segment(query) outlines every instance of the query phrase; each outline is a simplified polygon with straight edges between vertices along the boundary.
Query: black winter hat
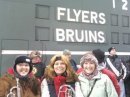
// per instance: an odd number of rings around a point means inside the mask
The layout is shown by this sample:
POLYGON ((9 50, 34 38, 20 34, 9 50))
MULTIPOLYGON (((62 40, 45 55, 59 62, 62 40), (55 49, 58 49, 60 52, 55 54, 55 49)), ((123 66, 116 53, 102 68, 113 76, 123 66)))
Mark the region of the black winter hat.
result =
POLYGON ((112 49, 115 49, 115 47, 110 47, 108 50, 108 52, 111 52, 112 49))
POLYGON ((16 65, 20 63, 28 63, 30 67, 30 71, 29 74, 32 70, 31 59, 29 57, 25 56, 20 56, 16 58, 15 61, 14 67, 14 71, 16 71, 16 65))
POLYGON ((96 58, 97 58, 99 64, 100 63, 104 62, 105 55, 104 51, 103 51, 99 49, 96 49, 92 51, 96 58))
POLYGON ((17 57, 15 61, 15 65, 21 63, 26 63, 31 64, 31 59, 29 57, 25 56, 21 56, 17 57))

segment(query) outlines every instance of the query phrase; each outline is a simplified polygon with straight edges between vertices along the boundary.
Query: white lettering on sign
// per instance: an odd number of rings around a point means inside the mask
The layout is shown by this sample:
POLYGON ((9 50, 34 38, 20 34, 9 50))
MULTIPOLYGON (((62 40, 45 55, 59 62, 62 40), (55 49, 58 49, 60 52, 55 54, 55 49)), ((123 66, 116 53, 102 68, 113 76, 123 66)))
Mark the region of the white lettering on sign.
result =
MULTIPOLYGON (((97 30, 99 31, 93 30, 94 31, 90 30, 84 28, 79 30, 80 29, 76 29, 68 28, 69 29, 61 28, 57 27, 56 30, 56 35, 55 33, 56 37, 55 36, 56 40, 56 41, 63 42, 63 41, 70 42, 82 42, 99 43, 104 43, 106 42, 105 38, 105 34, 104 31, 97 30)), ((106 17, 105 13, 101 12, 90 11, 84 10, 71 9, 69 8, 57 7, 57 20, 59 21, 63 21, 61 20, 66 21, 73 22, 78 23, 76 22, 82 23, 93 24, 97 24, 101 25, 106 24, 106 20, 105 16, 106 17)))
MULTIPOLYGON (((128 0, 120 0, 123 2, 121 4, 123 12, 124 11, 128 11, 128 0)), ((116 8, 116 0, 112 0, 112 4, 114 9, 116 8)), ((119 2, 118 0, 117 2, 119 2)), ((119 8, 118 7, 118 9, 119 9, 119 8)))
POLYGON ((128 10, 128 1, 126 0, 122 0, 123 4, 122 6, 122 10, 128 10))
POLYGON ((85 30, 81 30, 73 29, 75 30, 71 29, 68 29, 56 28, 56 41, 60 41, 61 43, 61 41, 72 42, 89 42, 93 43, 91 42, 96 43, 103 43, 107 40, 105 40, 105 35, 103 31, 97 31, 85 30))
POLYGON ((64 16, 66 14, 64 13, 66 10, 66 8, 59 8, 58 6, 57 11, 57 20, 61 20, 61 16, 64 16))
POLYGON ((57 20, 64 20, 74 22, 79 22, 88 23, 101 24, 105 24, 106 23, 105 14, 105 13, 100 12, 100 13, 93 11, 79 10, 67 8, 57 7, 57 20))
POLYGON ((86 23, 90 23, 90 20, 88 14, 89 16, 89 11, 83 11, 82 14, 82 22, 86 23))

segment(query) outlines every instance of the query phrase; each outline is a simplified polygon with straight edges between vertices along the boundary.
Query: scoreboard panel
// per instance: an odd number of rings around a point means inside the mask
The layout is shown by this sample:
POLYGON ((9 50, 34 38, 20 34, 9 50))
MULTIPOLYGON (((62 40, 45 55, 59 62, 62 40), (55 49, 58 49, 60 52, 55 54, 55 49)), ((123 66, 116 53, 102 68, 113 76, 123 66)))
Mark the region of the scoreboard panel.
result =
POLYGON ((14 60, 17 55, 21 54, 25 54, 25 55, 29 54, 31 50, 39 50, 43 55, 43 60, 45 60, 47 65, 51 56, 58 53, 62 53, 63 49, 68 49, 72 51, 72 55, 78 64, 81 56, 87 51, 100 48, 104 51, 106 55, 108 54, 107 49, 113 45, 117 50, 119 55, 125 55, 129 56, 130 54, 130 5, 129 0, 0 0, 0 44, 1 42, 0 48, 1 52, 0 61, 0 73, 4 73, 8 67, 12 66, 14 60))

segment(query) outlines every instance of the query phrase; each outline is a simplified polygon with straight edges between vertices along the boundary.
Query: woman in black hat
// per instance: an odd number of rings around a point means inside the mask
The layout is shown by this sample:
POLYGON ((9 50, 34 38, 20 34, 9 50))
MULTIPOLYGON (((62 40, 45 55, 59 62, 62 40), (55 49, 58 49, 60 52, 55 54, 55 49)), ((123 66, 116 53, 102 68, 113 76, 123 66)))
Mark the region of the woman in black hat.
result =
POLYGON ((2 77, 0 79, 0 97, 15 97, 13 96, 11 95, 17 95, 16 97, 40 97, 40 89, 39 82, 32 76, 34 75, 31 75, 32 70, 31 61, 29 57, 25 56, 20 56, 16 58, 15 63, 13 69, 10 69, 9 72, 2 77))

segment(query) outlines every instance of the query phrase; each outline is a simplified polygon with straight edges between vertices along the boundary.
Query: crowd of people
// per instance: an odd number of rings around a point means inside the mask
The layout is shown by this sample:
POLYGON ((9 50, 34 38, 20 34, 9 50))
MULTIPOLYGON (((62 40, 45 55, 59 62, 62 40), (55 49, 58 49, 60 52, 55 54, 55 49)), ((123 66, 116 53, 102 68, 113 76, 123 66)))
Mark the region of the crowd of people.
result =
POLYGON ((2 75, 0 78, 0 97, 130 97, 129 87, 130 83, 129 81, 130 79, 130 73, 129 66, 130 60, 126 61, 126 62, 117 56, 115 47, 110 47, 108 50, 109 54, 106 58, 104 51, 100 49, 95 49, 91 51, 86 52, 81 58, 79 64, 77 64, 71 55, 71 51, 67 49, 64 50, 62 54, 57 54, 53 56, 52 57, 49 62, 49 64, 45 64, 42 59, 42 56, 39 51, 33 51, 27 56, 23 55, 17 56, 15 60, 13 66, 7 70, 6 74, 2 75), (80 64, 80 67, 76 66, 80 64))

